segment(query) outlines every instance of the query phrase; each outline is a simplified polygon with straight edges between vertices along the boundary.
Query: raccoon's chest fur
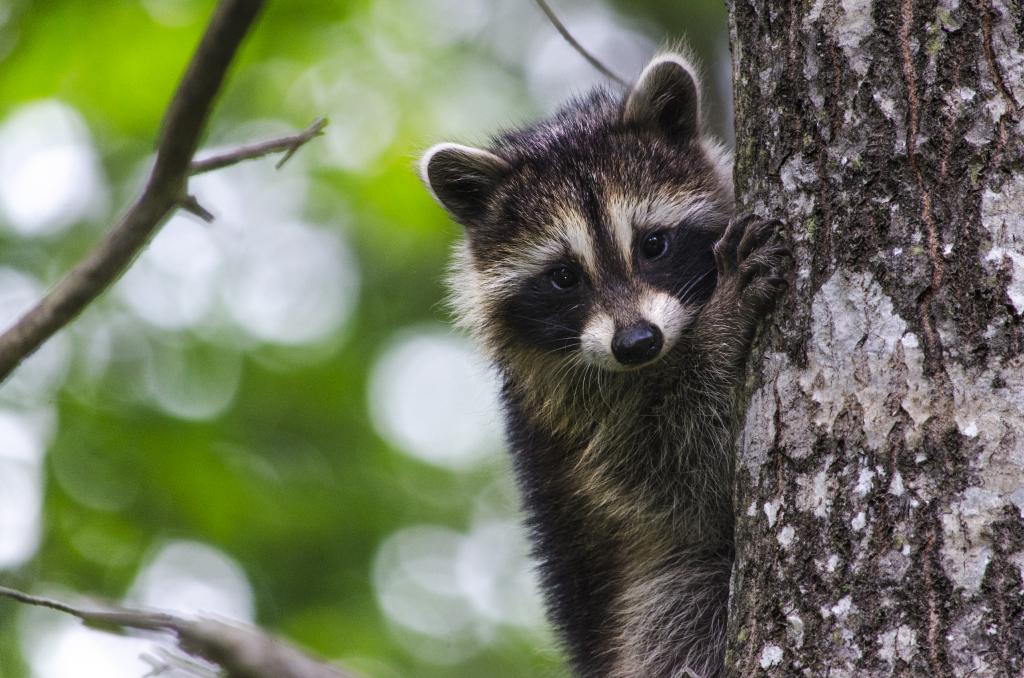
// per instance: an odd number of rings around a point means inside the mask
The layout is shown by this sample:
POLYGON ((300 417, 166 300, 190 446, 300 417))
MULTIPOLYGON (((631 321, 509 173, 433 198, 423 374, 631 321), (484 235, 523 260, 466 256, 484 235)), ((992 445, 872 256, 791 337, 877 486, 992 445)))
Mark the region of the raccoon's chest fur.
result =
POLYGON ((536 431, 542 431, 563 451, 560 477, 564 479, 594 522, 601 522, 623 538, 633 533, 645 543, 684 544, 720 538, 731 529, 731 504, 732 438, 734 430, 732 380, 719 384, 701 356, 669 356, 658 366, 643 373, 574 375, 570 378, 538 370, 519 375, 507 371, 505 397, 511 411, 517 411, 536 431))
POLYGON ((581 675, 625 676, 666 676, 670 666, 688 667, 698 676, 712 675, 718 651, 686 642, 686 636, 714 638, 724 632, 724 610, 732 552, 731 487, 731 428, 722 419, 724 410, 707 405, 718 400, 712 381, 701 375, 698 367, 671 361, 655 374, 607 376, 584 395, 571 383, 562 383, 545 392, 535 380, 527 391, 508 374, 504 393, 510 439, 551 614, 584 664, 578 664, 581 675), (706 609, 706 615, 694 615, 694 609, 706 609))

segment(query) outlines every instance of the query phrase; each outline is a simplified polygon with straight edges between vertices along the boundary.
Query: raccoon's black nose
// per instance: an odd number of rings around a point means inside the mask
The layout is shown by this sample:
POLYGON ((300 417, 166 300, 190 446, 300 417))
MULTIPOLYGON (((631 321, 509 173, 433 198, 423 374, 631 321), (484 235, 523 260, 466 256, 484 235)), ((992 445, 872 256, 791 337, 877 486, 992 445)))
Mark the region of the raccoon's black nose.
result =
POLYGON ((623 365, 639 365, 655 358, 663 346, 663 335, 658 327, 649 323, 644 322, 616 331, 612 341, 611 348, 616 359, 623 365))

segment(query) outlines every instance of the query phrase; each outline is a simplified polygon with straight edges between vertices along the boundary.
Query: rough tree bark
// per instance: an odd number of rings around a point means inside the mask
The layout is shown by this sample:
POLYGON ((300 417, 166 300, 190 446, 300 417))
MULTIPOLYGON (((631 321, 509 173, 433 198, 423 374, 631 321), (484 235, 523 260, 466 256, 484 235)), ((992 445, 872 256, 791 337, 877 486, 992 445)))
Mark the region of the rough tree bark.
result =
POLYGON ((751 378, 748 415, 737 466, 736 498, 738 553, 731 604, 729 669, 732 676, 1021 676, 1024 672, 1024 250, 1024 8, 1019 0, 729 0, 736 100, 737 194, 744 207, 787 221, 797 259, 796 281, 760 343, 751 378))

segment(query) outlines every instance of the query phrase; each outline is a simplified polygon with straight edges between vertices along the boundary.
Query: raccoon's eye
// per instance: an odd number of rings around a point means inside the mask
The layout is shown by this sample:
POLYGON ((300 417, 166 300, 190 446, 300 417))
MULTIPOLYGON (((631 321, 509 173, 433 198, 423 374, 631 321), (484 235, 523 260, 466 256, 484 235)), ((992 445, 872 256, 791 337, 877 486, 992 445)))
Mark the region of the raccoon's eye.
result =
POLYGON ((657 232, 649 234, 645 237, 641 244, 640 250, 642 255, 645 259, 655 259, 663 255, 667 251, 669 243, 667 235, 663 232, 657 232))
POLYGON ((579 276, 577 272, 568 266, 560 266, 550 271, 549 276, 554 287, 561 290, 566 290, 575 287, 579 282, 579 276))

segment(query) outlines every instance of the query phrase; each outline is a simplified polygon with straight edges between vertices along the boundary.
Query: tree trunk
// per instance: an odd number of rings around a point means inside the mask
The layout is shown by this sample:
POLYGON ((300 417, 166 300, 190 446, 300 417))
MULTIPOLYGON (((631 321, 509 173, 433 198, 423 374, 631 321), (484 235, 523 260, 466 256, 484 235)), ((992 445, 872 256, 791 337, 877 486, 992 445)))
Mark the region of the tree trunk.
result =
POLYGON ((730 0, 737 139, 735 180, 739 202, 747 209, 786 221, 797 261, 796 281, 761 337, 752 367, 746 427, 742 433, 736 477, 737 557, 732 590, 728 667, 731 676, 1021 676, 1024 672, 1024 212, 1024 11, 1020 0, 730 0))

